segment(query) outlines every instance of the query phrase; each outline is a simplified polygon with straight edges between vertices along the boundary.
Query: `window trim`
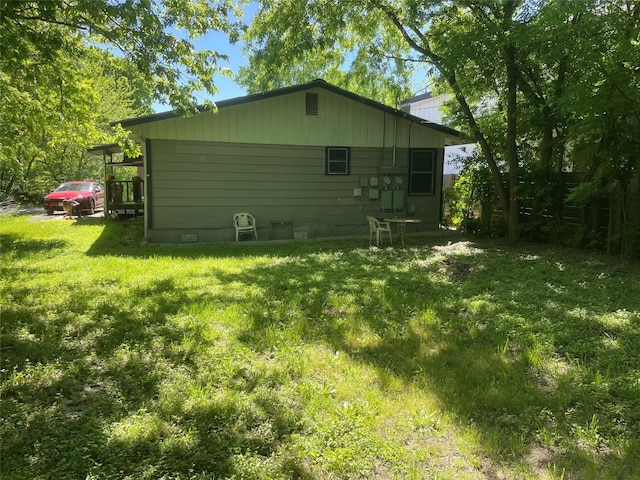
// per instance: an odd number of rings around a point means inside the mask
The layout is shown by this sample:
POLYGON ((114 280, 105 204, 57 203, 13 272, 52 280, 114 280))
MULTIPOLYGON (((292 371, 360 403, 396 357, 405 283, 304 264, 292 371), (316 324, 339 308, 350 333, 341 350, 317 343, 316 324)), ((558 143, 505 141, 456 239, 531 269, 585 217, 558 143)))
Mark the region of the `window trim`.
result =
POLYGON ((325 175, 350 175, 350 164, 351 162, 350 147, 327 146, 329 147, 325 147, 325 175), (346 157, 344 161, 345 165, 345 172, 336 172, 331 170, 330 166, 332 162, 339 162, 331 159, 330 155, 332 151, 339 151, 337 150, 346 152, 346 157))
POLYGON ((409 168, 408 174, 409 178, 408 195, 413 196, 436 196, 436 178, 438 154, 438 148, 412 148, 409 153, 409 168), (431 171, 415 171, 413 165, 415 152, 431 152, 433 156, 432 159, 433 162, 431 171), (431 174, 431 183, 429 192, 414 192, 414 175, 428 175, 431 174))

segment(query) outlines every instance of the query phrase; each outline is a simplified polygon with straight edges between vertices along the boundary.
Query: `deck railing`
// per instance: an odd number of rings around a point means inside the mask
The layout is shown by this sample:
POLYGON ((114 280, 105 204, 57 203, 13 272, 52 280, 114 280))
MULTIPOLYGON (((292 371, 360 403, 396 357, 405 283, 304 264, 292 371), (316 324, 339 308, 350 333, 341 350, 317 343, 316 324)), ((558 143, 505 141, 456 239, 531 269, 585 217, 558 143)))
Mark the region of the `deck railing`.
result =
POLYGON ((144 182, 140 179, 134 180, 108 180, 106 183, 106 204, 105 209, 110 213, 119 210, 134 210, 134 215, 138 215, 138 211, 143 211, 144 207, 143 197, 144 187, 144 182))
POLYGON ((106 185, 106 190, 108 203, 112 204, 131 203, 141 203, 143 200, 144 182, 141 180, 137 181, 131 180, 109 180, 106 185))

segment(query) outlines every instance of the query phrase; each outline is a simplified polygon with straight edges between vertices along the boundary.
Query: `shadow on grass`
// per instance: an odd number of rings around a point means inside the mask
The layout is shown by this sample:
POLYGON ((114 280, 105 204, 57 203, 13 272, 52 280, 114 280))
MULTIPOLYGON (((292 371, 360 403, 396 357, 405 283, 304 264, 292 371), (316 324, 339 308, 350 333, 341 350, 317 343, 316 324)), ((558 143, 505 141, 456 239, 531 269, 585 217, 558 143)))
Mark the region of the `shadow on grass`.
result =
POLYGON ((638 278, 637 268, 602 262, 593 256, 590 265, 584 265, 585 255, 567 250, 556 253, 537 246, 522 247, 520 251, 498 245, 474 253, 436 250, 448 240, 410 239, 414 249, 361 251, 356 242, 306 243, 279 245, 196 245, 137 249, 137 235, 129 225, 108 226, 88 254, 92 255, 115 254, 133 256, 164 255, 185 258, 213 257, 284 256, 284 261, 246 270, 239 275, 217 277, 220 282, 241 282, 263 292, 261 307, 247 312, 251 324, 239 338, 258 352, 277 348, 281 337, 272 331, 296 328, 308 342, 321 342, 379 370, 381 378, 389 373, 436 393, 447 410, 460 418, 460 424, 479 428, 484 448, 495 464, 531 462, 530 453, 541 443, 547 449, 537 462, 580 471, 587 478, 604 469, 613 476, 640 469, 634 455, 640 438, 640 386, 637 379, 640 347, 640 328, 637 313, 640 309, 640 293, 637 283, 622 287, 616 278, 638 278), (358 346, 353 341, 359 330, 372 331, 383 340, 374 346, 358 346), (436 319, 425 323, 409 321, 429 311, 436 319), (416 257, 425 259, 440 254, 438 262, 415 262, 416 257), (291 306, 299 313, 291 318, 291 306))
POLYGON ((0 233, 0 246, 3 256, 13 258, 23 258, 29 255, 46 252, 63 248, 68 244, 65 241, 60 239, 53 240, 31 239, 16 235, 4 233, 0 233))
POLYGON ((382 380, 390 374, 436 393, 445 411, 454 413, 463 428, 470 425, 479 430, 482 446, 493 465, 528 463, 531 468, 565 468, 583 478, 599 478, 603 470, 612 478, 633 478, 640 474, 637 452, 640 436, 640 317, 640 291, 638 266, 600 263, 583 265, 584 255, 567 251, 556 254, 541 249, 537 255, 505 249, 476 250, 472 253, 442 253, 432 244, 414 250, 369 252, 360 250, 305 256, 243 272, 222 281, 240 281, 263 291, 261 306, 247 313, 252 321, 240 338, 254 349, 265 351, 278 347, 281 335, 273 335, 274 330, 297 329, 309 343, 320 342, 378 370, 382 380), (363 346, 354 340, 360 332, 372 332, 382 341, 363 346), (545 452, 532 459, 532 453, 542 445, 545 452), (438 261, 422 262, 434 255, 443 255, 438 261), (298 312, 295 319, 289 315, 293 304, 298 312), (618 280, 632 274, 625 287, 618 280))
MULTIPOLYGON (((115 299, 100 295, 63 298, 58 301, 57 311, 39 309, 37 305, 9 304, 2 312, 2 440, 3 475, 11 479, 50 478, 85 478, 94 474, 101 478, 159 478, 167 475, 173 478, 223 478, 264 467, 253 459, 275 457, 279 445, 300 428, 300 422, 278 398, 262 393, 247 401, 249 386, 239 381, 219 390, 224 378, 199 372, 198 334, 188 325, 171 321, 191 300, 187 291, 176 286, 170 278, 151 285, 132 289, 128 296, 115 299), (193 391, 204 393, 201 403, 189 406, 193 391), (272 425, 266 433, 264 425, 272 425)), ((302 466, 286 462, 271 467, 271 471, 292 478, 308 478, 302 466)))
MULTIPOLYGON (((577 478, 594 478, 606 471, 611 479, 640 476, 637 454, 640 424, 640 336, 638 267, 603 263, 580 254, 510 249, 499 245, 469 245, 461 250, 446 247, 447 241, 410 238, 411 249, 366 249, 352 241, 275 245, 228 245, 141 247, 141 225, 106 222, 103 233, 88 251, 89 256, 204 258, 267 256, 274 260, 228 274, 203 272, 202 283, 241 284, 257 294, 251 303, 225 297, 226 292, 199 295, 167 278, 109 297, 109 285, 97 285, 97 296, 71 296, 56 303, 55 309, 28 302, 29 289, 16 288, 2 314, 3 472, 12 478, 82 478, 94 474, 103 478, 180 477, 314 478, 305 465, 281 455, 294 435, 306 435, 304 420, 298 416, 283 374, 251 370, 256 355, 267 360, 294 336, 307 344, 322 344, 378 371, 383 389, 388 376, 436 394, 442 408, 463 428, 477 429, 481 451, 492 461, 483 470, 490 479, 499 477, 498 465, 530 463, 530 451, 543 444, 546 450, 537 467, 568 469, 577 478), (248 353, 229 352, 207 325, 208 305, 233 303, 243 315, 235 333, 248 353), (207 312, 197 326, 185 311, 201 311, 207 312), (368 334, 380 340, 372 343, 358 342, 368 334), (203 346, 219 344, 218 351, 202 350, 203 346)), ((65 245, 13 241, 23 254, 65 245)))

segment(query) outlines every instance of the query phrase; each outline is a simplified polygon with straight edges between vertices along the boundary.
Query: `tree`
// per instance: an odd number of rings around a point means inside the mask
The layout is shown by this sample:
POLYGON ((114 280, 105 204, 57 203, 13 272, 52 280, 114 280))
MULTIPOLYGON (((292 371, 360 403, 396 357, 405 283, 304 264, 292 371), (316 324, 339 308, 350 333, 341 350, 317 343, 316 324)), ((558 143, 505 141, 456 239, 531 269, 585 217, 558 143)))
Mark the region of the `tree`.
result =
POLYGON ((127 60, 114 57, 108 52, 93 47, 79 50, 77 55, 70 56, 63 53, 53 64, 42 63, 34 82, 25 71, 0 74, 0 84, 3 101, 0 110, 3 121, 0 127, 0 180, 3 196, 17 194, 25 200, 35 201, 46 191, 62 181, 72 179, 100 179, 100 164, 87 155, 85 147, 115 140, 115 132, 108 127, 109 122, 151 112, 149 102, 136 97, 135 93, 143 93, 144 89, 135 81, 119 75, 127 60), (58 80, 56 69, 64 69, 65 81, 58 80))
MULTIPOLYGON (((357 54, 363 50, 380 50, 376 39, 385 38, 392 56, 421 64, 426 77, 436 81, 441 89, 453 95, 458 126, 476 140, 491 173, 509 238, 518 240, 520 227, 520 176, 530 167, 561 170, 565 162, 567 135, 576 119, 572 101, 586 102, 584 97, 572 99, 568 87, 581 75, 580 66, 590 69, 596 81, 607 73, 579 60, 596 58, 602 51, 597 44, 600 40, 593 35, 594 19, 607 16, 610 10, 622 10, 626 17, 637 18, 637 5, 627 0, 585 0, 577 2, 542 0, 424 0, 376 0, 331 2, 320 0, 293 0, 274 4, 264 1, 248 32, 253 77, 265 79, 281 76, 316 58, 318 51, 349 52, 355 62, 366 62, 355 67, 369 84, 387 73, 365 57, 357 54), (537 158, 523 158, 524 153, 538 150, 537 158), (269 72, 276 59, 288 59, 280 63, 275 71, 269 72)), ((348 58, 349 54, 342 53, 337 60, 348 58)), ((637 41, 637 35, 631 32, 630 37, 637 41)), ((332 69, 342 66, 334 62, 332 69)))
POLYGON ((35 51, 40 59, 54 61, 63 52, 71 53, 79 48, 72 37, 79 34, 92 43, 125 57, 137 71, 151 82, 154 101, 167 103, 181 111, 191 111, 198 102, 194 92, 204 91, 210 94, 216 93, 214 76, 225 71, 218 62, 227 58, 218 51, 206 50, 195 51, 192 40, 210 31, 226 32, 232 40, 237 39, 241 24, 234 18, 242 13, 231 0, 74 0, 43 1, 25 0, 0 0, 1 23, 4 48, 0 52, 0 61, 5 72, 12 72, 23 68, 35 51))
POLYGON ((0 0, 0 88, 2 121, 0 127, 0 185, 3 195, 28 191, 35 195, 49 188, 52 183, 68 177, 95 174, 95 163, 88 160, 84 150, 97 143, 121 142, 134 153, 135 145, 125 142, 126 131, 105 129, 109 121, 149 113, 152 101, 169 104, 182 113, 196 112, 197 91, 215 93, 214 75, 226 72, 218 63, 226 57, 217 51, 195 51, 192 40, 211 30, 225 32, 237 39, 239 24, 233 15, 239 14, 230 0, 205 1, 175 0, 58 0, 54 1, 0 0))
POLYGON ((586 206, 591 206, 588 221, 587 236, 600 236, 598 221, 598 201, 603 194, 609 196, 610 221, 608 226, 607 247, 611 253, 618 252, 630 256, 640 257, 640 201, 636 201, 634 212, 629 209, 634 207, 629 197, 631 191, 640 192, 640 66, 640 3, 629 0, 604 2, 599 3, 599 8, 591 10, 584 15, 584 30, 589 34, 577 37, 578 48, 584 48, 581 44, 595 38, 592 47, 593 55, 577 57, 575 61, 575 70, 580 72, 570 92, 570 104, 573 108, 573 115, 580 128, 574 128, 569 139, 575 146, 575 162, 587 173, 586 181, 572 193, 572 198, 586 206), (617 216, 618 225, 613 225, 613 219, 617 216))
POLYGON ((260 7, 243 39, 246 43, 245 51, 250 57, 250 67, 240 67, 238 81, 251 93, 255 93, 306 82, 319 78, 387 104, 398 105, 400 100, 411 95, 410 80, 414 70, 413 62, 406 62, 404 56, 408 49, 398 39, 393 29, 379 29, 378 23, 387 21, 381 13, 371 12, 365 17, 354 0, 337 2, 296 0, 284 2, 259 1, 260 7), (372 65, 387 75, 372 75, 369 70, 372 65))

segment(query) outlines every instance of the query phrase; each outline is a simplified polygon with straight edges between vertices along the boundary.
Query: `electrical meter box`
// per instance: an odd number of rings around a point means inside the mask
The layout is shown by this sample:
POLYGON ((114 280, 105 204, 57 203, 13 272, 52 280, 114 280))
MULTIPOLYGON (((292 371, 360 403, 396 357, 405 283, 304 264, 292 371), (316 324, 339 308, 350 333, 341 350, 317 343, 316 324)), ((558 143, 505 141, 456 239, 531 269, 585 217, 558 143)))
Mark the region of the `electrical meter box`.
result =
POLYGON ((404 191, 402 190, 393 190, 393 209, 397 211, 398 210, 403 210, 404 208, 404 191))

